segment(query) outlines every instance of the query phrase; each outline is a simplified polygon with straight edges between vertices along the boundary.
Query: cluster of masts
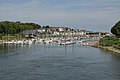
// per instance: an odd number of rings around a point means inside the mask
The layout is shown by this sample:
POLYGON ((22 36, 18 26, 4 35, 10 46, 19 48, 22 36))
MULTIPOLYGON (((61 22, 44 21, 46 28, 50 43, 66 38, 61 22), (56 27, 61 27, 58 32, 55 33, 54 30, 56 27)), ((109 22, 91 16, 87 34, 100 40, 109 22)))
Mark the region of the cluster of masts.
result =
MULTIPOLYGON (((3 41, 2 44, 6 44, 15 45, 25 45, 38 44, 50 44, 55 43, 59 45, 65 45, 78 44, 78 43, 82 45, 89 45, 92 43, 89 43, 90 39, 85 39, 71 38, 43 38, 45 39, 41 38, 35 38, 37 39, 33 39, 21 40, 17 40, 7 41, 3 41)), ((97 39, 96 41, 98 41, 97 39)))
POLYGON ((4 41, 1 43, 6 44, 19 45, 28 45, 33 43, 35 41, 28 39, 30 40, 16 40, 8 41, 4 41))

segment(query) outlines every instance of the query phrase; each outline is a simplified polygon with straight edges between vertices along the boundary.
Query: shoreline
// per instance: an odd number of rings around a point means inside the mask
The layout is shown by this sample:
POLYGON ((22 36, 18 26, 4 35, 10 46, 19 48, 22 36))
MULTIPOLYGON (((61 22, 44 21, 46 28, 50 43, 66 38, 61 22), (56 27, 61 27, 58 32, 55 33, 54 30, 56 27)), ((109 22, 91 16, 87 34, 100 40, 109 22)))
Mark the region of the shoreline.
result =
POLYGON ((97 44, 90 46, 93 47, 98 48, 106 50, 113 52, 115 53, 113 54, 120 55, 120 49, 115 48, 111 46, 103 46, 98 43, 97 44))

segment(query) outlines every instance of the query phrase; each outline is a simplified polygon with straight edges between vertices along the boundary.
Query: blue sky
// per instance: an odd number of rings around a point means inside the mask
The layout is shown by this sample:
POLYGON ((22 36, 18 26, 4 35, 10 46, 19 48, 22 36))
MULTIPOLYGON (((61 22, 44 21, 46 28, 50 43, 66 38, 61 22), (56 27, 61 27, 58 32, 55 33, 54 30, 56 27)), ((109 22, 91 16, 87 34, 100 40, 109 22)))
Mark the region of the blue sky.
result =
POLYGON ((111 27, 117 22, 120 20, 120 0, 0 0, 0 21, 6 21, 4 20, 14 21, 29 22, 33 22, 37 23, 41 25, 60 26, 66 26, 72 28, 76 28, 89 30, 98 31, 107 31, 109 32, 111 27))

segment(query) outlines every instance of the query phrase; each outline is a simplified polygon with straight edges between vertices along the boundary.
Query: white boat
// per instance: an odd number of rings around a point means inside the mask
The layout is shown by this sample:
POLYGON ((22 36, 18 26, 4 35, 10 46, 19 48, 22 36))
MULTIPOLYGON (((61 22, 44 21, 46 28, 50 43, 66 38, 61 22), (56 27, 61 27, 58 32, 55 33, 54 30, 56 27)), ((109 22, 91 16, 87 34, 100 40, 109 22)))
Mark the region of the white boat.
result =
POLYGON ((82 45, 85 46, 89 46, 91 44, 87 43, 83 43, 82 45))
POLYGON ((60 42, 57 44, 62 45, 68 45, 75 44, 77 42, 71 41, 65 41, 67 42, 63 41, 65 42, 60 42))
POLYGON ((37 38, 36 43, 42 43, 46 40, 42 39, 38 39, 37 38))
POLYGON ((44 42, 47 44, 52 43, 54 41, 52 40, 45 40, 44 42))
POLYGON ((81 40, 77 42, 81 43, 84 42, 82 41, 84 40, 81 40))
POLYGON ((22 43, 25 45, 29 45, 33 43, 33 41, 31 40, 26 40, 22 43))

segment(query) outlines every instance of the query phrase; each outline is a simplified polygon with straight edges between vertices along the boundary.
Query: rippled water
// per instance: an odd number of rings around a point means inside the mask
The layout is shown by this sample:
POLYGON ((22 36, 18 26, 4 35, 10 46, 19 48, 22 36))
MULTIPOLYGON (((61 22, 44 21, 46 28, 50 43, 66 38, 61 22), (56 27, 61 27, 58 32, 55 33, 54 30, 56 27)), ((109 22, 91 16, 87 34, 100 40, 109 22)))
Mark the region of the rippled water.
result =
POLYGON ((34 45, 18 46, 0 46, 0 80, 120 80, 120 57, 115 55, 112 55, 111 52, 109 52, 95 48, 85 46, 75 45, 59 46, 55 44, 48 45, 46 44, 32 44, 34 45))

